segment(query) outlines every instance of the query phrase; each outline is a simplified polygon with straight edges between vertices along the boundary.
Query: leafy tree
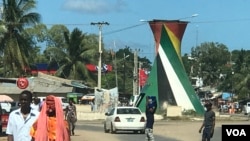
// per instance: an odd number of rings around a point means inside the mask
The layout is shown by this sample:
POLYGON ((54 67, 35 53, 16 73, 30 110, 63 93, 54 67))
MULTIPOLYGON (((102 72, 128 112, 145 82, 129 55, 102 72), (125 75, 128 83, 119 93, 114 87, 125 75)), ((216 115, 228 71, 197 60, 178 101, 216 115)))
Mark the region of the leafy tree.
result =
POLYGON ((66 41, 64 37, 65 37, 65 33, 68 34, 69 34, 70 31, 69 31, 65 25, 55 25, 53 26, 52 26, 48 32, 47 39, 47 46, 50 47, 55 47, 62 48, 65 52, 65 50, 67 47, 67 45, 66 41))
POLYGON ((235 55, 235 62, 232 68, 232 70, 234 73, 232 79, 232 88, 234 93, 237 94, 239 99, 242 99, 249 98, 250 90, 250 78, 249 71, 250 69, 248 64, 249 62, 250 55, 250 51, 248 51, 241 49, 243 50, 237 51, 233 51, 233 52, 235 55))
POLYGON ((192 48, 192 52, 191 53, 192 57, 197 61, 193 62, 194 70, 194 74, 191 75, 202 77, 205 85, 217 85, 218 83, 219 77, 221 73, 225 73, 220 71, 223 70, 225 66, 229 60, 230 56, 230 53, 225 45, 211 42, 212 43, 205 42, 195 48, 192 48))
POLYGON ((10 71, 8 75, 9 76, 19 76, 23 74, 25 70, 29 67, 28 56, 29 58, 31 50, 33 49, 31 40, 24 37, 22 35, 26 26, 34 25, 40 21, 40 14, 36 13, 30 11, 36 6, 36 2, 33 0, 3 0, 3 13, 2 18, 0 22, 1 25, 4 25, 5 29, 6 29, 4 33, 2 33, 0 43, 0 51, 4 54, 4 58, 3 58, 6 69, 10 71))
POLYGON ((46 54, 50 54, 52 56, 50 64, 54 63, 58 63, 59 64, 59 68, 56 73, 57 76, 68 79, 79 80, 83 81, 88 84, 92 86, 95 84, 95 81, 90 77, 91 75, 85 66, 85 64, 93 62, 92 61, 92 56, 93 50, 92 45, 88 46, 88 44, 84 43, 84 38, 87 36, 81 32, 78 28, 75 28, 70 34, 66 32, 64 32, 64 37, 66 45, 67 46, 63 45, 63 47, 59 46, 60 47, 49 47, 45 50, 46 54))
MULTIPOLYGON (((119 92, 126 94, 131 94, 133 93, 133 89, 134 71, 134 65, 135 67, 134 60, 134 53, 132 49, 128 46, 124 46, 126 47, 122 49, 119 49, 115 54, 115 60, 113 61, 114 71, 114 77, 115 75, 115 71, 117 71, 117 82, 118 84, 119 92)), ((137 67, 139 67, 139 62, 143 63, 142 64, 142 68, 147 68, 150 72, 151 68, 151 62, 145 57, 142 58, 138 56, 138 62, 137 67)), ((115 81, 116 79, 116 78, 114 79, 115 81)))
POLYGON ((37 63, 48 63, 50 59, 40 52, 46 47, 44 46, 48 40, 48 30, 46 26, 47 25, 42 24, 38 24, 33 27, 25 29, 25 33, 28 33, 23 36, 28 36, 25 38, 31 39, 33 44, 34 44, 34 48, 35 49, 31 50, 31 54, 29 58, 29 62, 31 66, 35 65, 37 63))

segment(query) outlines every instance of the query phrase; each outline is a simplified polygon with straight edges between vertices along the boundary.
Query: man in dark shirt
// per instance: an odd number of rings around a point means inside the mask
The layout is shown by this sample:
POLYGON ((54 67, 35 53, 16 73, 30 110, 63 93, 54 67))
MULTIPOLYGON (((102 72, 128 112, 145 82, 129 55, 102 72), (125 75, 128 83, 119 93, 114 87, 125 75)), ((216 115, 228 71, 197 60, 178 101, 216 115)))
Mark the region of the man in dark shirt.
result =
POLYGON ((215 122, 215 113, 216 112, 212 111, 212 103, 208 102, 205 104, 206 110, 206 112, 204 114, 204 120, 199 130, 199 132, 200 134, 203 128, 202 137, 202 141, 211 141, 209 140, 213 137, 215 122))
POLYGON ((145 99, 147 99, 146 106, 146 117, 147 119, 145 132, 146 136, 145 140, 148 141, 154 141, 153 130, 154 118, 154 114, 156 110, 157 106, 157 104, 155 98, 156 97, 149 96, 145 99))

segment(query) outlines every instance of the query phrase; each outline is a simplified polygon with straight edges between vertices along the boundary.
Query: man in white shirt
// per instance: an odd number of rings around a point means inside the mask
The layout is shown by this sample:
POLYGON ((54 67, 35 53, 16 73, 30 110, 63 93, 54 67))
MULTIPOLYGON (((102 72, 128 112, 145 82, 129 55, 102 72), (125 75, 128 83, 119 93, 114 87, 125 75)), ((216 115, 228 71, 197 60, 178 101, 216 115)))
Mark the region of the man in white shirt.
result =
POLYGON ((10 113, 7 127, 6 132, 8 141, 31 141, 30 130, 33 124, 37 119, 39 115, 39 113, 37 110, 33 110, 31 107, 32 97, 32 93, 29 91, 26 90, 22 92, 19 97, 20 107, 19 109, 15 110, 10 113))

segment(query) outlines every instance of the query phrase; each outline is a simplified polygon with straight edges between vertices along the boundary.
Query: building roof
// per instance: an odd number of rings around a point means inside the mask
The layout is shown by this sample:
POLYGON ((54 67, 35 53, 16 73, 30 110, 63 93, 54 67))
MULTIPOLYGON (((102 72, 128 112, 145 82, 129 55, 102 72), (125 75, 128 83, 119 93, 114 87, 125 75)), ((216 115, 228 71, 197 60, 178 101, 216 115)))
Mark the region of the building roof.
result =
MULTIPOLYGON (((73 86, 66 86, 62 84, 71 84, 71 80, 60 78, 53 76, 45 75, 47 74, 38 73, 38 77, 33 77, 27 78, 29 82, 29 86, 25 89, 21 89, 17 87, 16 83, 11 83, 7 82, 7 83, 4 82, 0 83, 0 90, 1 88, 0 94, 19 94, 24 90, 28 90, 37 93, 65 93, 72 92, 73 88, 73 86)), ((19 78, 13 78, 10 80, 16 80, 19 78)))

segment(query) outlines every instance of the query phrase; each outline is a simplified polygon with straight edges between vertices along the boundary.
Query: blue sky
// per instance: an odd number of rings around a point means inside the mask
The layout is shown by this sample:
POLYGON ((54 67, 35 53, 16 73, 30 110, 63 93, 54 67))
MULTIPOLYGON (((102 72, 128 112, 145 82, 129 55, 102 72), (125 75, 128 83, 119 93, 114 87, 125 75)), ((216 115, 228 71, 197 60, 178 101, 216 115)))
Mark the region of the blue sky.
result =
POLYGON ((98 34, 98 27, 89 24, 92 22, 107 22, 111 24, 107 26, 103 26, 102 30, 104 43, 106 49, 112 49, 117 50, 126 46, 129 46, 132 50, 140 49, 139 55, 142 57, 147 56, 152 62, 155 54, 154 49, 154 41, 152 32, 147 23, 139 21, 142 19, 147 20, 159 19, 166 20, 175 20, 180 19, 190 22, 187 27, 182 40, 182 54, 186 53, 190 53, 192 47, 204 42, 216 42, 224 44, 228 47, 230 51, 237 49, 243 49, 248 50, 250 45, 250 0, 153 0, 155 1, 149 0, 39 0, 37 3, 37 11, 42 15, 42 22, 48 26, 55 24, 64 24, 70 29, 77 28, 81 29, 84 33, 94 33, 98 34), (191 18, 192 14, 198 14, 198 16, 191 18))

